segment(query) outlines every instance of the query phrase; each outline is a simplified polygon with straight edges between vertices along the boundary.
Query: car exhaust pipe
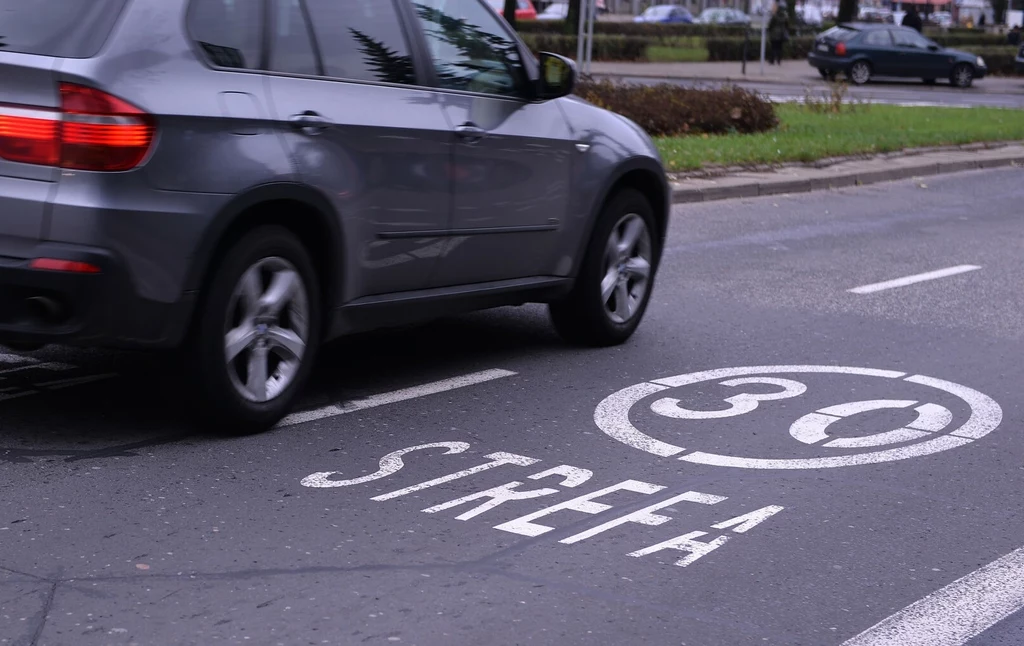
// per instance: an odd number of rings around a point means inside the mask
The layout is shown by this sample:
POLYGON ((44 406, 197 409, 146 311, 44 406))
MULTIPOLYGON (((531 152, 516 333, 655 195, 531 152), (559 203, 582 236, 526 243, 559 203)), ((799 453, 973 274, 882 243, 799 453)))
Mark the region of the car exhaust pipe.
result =
POLYGON ((49 297, 43 296, 34 296, 25 300, 25 304, 33 317, 50 324, 59 323, 62 319, 64 315, 64 308, 55 300, 49 297))

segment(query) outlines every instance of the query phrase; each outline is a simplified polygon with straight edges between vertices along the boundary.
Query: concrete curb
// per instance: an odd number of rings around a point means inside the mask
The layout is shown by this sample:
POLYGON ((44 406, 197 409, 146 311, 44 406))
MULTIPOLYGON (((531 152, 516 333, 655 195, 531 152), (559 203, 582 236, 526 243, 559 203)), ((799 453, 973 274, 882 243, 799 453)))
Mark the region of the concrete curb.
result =
POLYGON ((865 185, 974 170, 1024 166, 1024 152, 1007 155, 969 160, 925 160, 909 158, 906 162, 883 169, 854 169, 826 174, 816 169, 807 169, 814 176, 804 177, 789 176, 745 178, 741 175, 728 176, 719 178, 720 182, 705 179, 701 182, 722 185, 686 187, 688 186, 673 186, 673 204, 680 204, 717 201, 727 199, 803 193, 865 185))

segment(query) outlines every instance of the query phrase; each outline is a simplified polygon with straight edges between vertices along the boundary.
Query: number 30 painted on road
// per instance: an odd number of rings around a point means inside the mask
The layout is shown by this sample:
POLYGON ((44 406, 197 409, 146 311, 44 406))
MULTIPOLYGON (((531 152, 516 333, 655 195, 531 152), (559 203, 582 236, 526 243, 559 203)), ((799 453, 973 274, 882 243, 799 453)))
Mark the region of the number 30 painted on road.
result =
POLYGON ((888 370, 843 366, 784 365, 728 368, 684 374, 635 384, 610 395, 596 407, 594 422, 606 435, 626 445, 657 456, 710 466, 763 469, 811 469, 873 464, 928 455, 970 444, 995 430, 1003 420, 1001 407, 987 395, 962 385, 926 376, 888 370), (958 427, 953 425, 954 415, 950 410, 937 404, 900 399, 857 401, 830 406, 802 416, 791 425, 789 435, 803 444, 832 450, 819 457, 767 458, 715 454, 682 447, 651 436, 632 424, 629 411, 641 401, 670 389, 713 381, 730 388, 745 386, 772 386, 782 390, 762 394, 742 392, 724 399, 730 408, 702 411, 685 408, 679 399, 663 397, 651 403, 651 410, 661 416, 681 420, 715 420, 742 416, 758 410, 762 403, 798 397, 808 391, 805 383, 766 375, 785 374, 838 374, 856 378, 882 378, 895 385, 903 382, 931 388, 959 399, 970 408, 970 417, 958 427), (829 426, 851 416, 875 410, 915 408, 918 417, 905 427, 852 438, 829 438, 827 431, 829 426), (891 444, 902 444, 883 450, 870 449, 891 444), (848 451, 867 450, 836 455, 835 449, 848 451))

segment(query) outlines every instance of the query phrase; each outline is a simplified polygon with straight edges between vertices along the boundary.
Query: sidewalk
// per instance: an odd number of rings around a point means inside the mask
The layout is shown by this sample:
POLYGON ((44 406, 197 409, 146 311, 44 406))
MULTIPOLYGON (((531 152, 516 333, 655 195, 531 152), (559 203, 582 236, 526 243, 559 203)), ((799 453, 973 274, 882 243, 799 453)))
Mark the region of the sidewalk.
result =
POLYGON ((1024 166, 1024 144, 1016 143, 997 147, 969 146, 953 149, 895 155, 882 155, 871 159, 842 161, 826 167, 817 167, 813 165, 791 165, 769 172, 736 172, 713 178, 682 178, 672 182, 673 202, 677 204, 761 196, 811 192, 971 170, 1015 166, 1024 166))
MULTIPOLYGON (((785 61, 779 67, 765 64, 763 76, 760 72, 760 61, 756 60, 747 62, 746 76, 742 72, 742 62, 662 63, 594 62, 591 69, 593 76, 657 78, 717 82, 737 82, 802 85, 812 83, 822 85, 823 81, 817 71, 804 60, 785 61)), ((974 87, 967 92, 976 93, 1024 93, 1024 79, 1017 77, 987 77, 976 82, 974 87)), ((955 89, 945 86, 929 87, 908 79, 907 83, 867 85, 866 88, 886 88, 919 89, 923 92, 938 89, 950 91, 955 89)))

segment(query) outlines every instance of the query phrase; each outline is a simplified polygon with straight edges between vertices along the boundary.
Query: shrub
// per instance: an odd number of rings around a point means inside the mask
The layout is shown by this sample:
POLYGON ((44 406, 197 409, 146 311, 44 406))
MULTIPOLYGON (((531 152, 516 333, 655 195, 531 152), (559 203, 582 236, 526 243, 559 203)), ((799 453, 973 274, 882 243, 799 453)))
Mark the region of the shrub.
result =
MULTIPOLYGON (((647 39, 638 37, 602 35, 595 35, 593 45, 593 61, 642 61, 646 59, 646 51, 651 42, 647 39)), ((577 37, 559 34, 523 34, 523 40, 534 53, 543 51, 575 58, 577 51, 577 37)))
MULTIPOLYGON (((716 37, 706 39, 709 61, 742 61, 744 39, 732 37, 727 38, 716 37)), ((814 38, 805 36, 792 38, 785 44, 783 52, 786 58, 795 59, 806 58, 813 46, 814 38)), ((760 39, 752 37, 748 46, 747 61, 760 60, 760 39)), ((771 46, 767 42, 766 48, 771 46)))
POLYGON ((955 48, 972 47, 976 47, 1007 46, 1006 36, 998 34, 991 34, 980 32, 978 33, 964 33, 942 34, 935 35, 930 38, 942 46, 955 48))
POLYGON ((967 52, 981 56, 984 58, 990 74, 1005 76, 1012 76, 1016 74, 1015 69, 1015 59, 1017 48, 1015 47, 1003 45, 998 47, 972 47, 964 48, 967 52))
MULTIPOLYGON (((714 36, 743 35, 743 27, 712 25, 698 25, 676 24, 601 22, 595 22, 595 35, 599 34, 644 37, 655 39, 670 39, 675 37, 696 36, 714 36)), ((569 27, 564 21, 519 21, 516 26, 520 34, 534 34, 538 33, 575 35, 578 31, 576 26, 569 27)))
POLYGON ((757 94, 737 87, 728 87, 717 89, 695 89, 669 84, 647 85, 613 83, 609 81, 579 83, 576 94, 598 106, 618 113, 632 120, 653 136, 674 136, 688 134, 722 134, 734 132, 745 133, 762 132, 776 128, 778 121, 773 104, 757 94))

